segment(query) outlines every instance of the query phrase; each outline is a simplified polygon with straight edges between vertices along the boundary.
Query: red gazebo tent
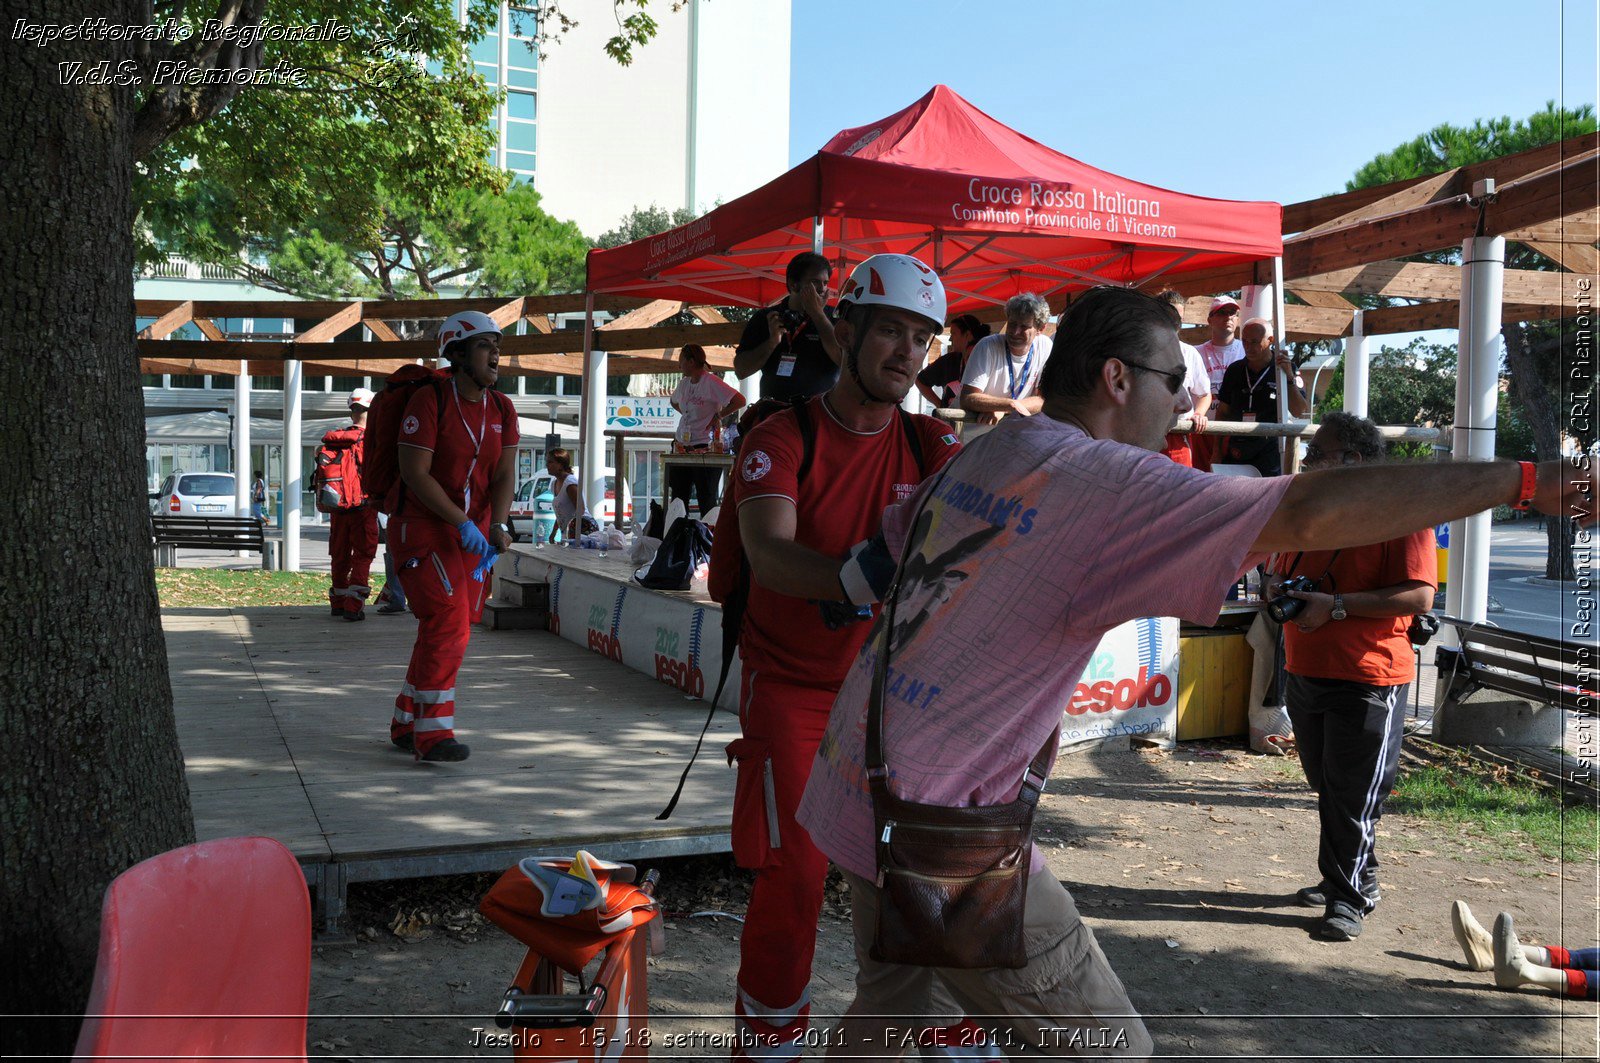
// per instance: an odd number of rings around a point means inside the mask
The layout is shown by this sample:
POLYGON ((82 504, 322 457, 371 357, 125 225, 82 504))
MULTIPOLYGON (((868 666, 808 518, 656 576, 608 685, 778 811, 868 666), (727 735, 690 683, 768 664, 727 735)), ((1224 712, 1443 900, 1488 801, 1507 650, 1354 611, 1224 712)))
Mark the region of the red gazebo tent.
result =
POLYGON ((674 230, 588 256, 588 291, 731 305, 764 305, 784 295, 783 266, 799 251, 817 247, 834 259, 838 276, 866 255, 889 251, 915 254, 936 267, 945 280, 952 312, 983 309, 1024 290, 1054 294, 1102 283, 1138 284, 1282 255, 1280 205, 1199 197, 1136 182, 1092 167, 1030 139, 980 111, 942 84, 908 107, 876 123, 839 132, 816 155, 766 185, 674 230))

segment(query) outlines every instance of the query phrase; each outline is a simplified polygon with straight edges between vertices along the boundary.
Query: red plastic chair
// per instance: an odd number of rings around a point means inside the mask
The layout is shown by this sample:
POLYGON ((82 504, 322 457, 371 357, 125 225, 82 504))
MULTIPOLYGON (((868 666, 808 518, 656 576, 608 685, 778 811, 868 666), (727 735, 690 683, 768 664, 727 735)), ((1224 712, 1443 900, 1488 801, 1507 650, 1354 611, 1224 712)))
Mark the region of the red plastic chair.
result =
POLYGON ((167 852, 130 868, 112 882, 105 895, 95 979, 74 1055, 77 1060, 117 1060, 138 1058, 236 1060, 265 1056, 305 1060, 312 921, 304 873, 289 850, 270 838, 248 837, 203 842, 167 852))

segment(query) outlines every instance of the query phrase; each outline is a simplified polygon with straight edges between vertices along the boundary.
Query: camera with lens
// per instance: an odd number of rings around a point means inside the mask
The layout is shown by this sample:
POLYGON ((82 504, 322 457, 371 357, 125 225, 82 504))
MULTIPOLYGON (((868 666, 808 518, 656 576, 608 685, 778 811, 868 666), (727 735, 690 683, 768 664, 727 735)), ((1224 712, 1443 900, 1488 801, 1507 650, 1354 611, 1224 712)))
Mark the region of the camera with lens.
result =
POLYGON ((1290 621, 1302 611, 1306 604, 1305 600, 1288 596, 1290 592, 1310 592, 1316 589, 1316 581, 1310 577, 1301 575, 1292 577, 1283 581, 1279 588, 1279 596, 1267 604, 1267 612, 1272 619, 1281 624, 1290 621))
POLYGON ((786 330, 793 331, 808 319, 803 311, 789 308, 787 301, 778 306, 775 311, 778 315, 781 323, 786 330))

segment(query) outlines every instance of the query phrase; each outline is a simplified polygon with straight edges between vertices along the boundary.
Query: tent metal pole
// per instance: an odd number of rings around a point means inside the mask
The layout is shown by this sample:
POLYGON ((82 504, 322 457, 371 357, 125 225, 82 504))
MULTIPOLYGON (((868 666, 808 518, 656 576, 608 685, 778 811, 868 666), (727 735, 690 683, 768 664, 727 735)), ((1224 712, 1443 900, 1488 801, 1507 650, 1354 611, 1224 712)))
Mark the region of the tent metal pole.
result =
MULTIPOLYGON (((1451 455, 1454 461, 1492 461, 1496 438, 1505 248, 1504 237, 1471 237, 1463 241, 1457 393, 1451 455)), ((1447 613, 1470 622, 1483 622, 1487 615, 1491 514, 1487 510, 1451 524, 1447 613)))
POLYGON ((825 237, 823 216, 817 214, 813 219, 812 240, 812 251, 818 254, 824 254, 825 237))
MULTIPOLYGON (((1273 352, 1285 351, 1285 322, 1283 272, 1283 260, 1281 254, 1272 259, 1273 279, 1271 294, 1272 300, 1273 352)), ((1288 390, 1293 382, 1281 369, 1274 369, 1279 381, 1277 404, 1278 423, 1285 424, 1289 421, 1288 390)), ((1290 473, 1298 472, 1298 449, 1295 440, 1284 436, 1280 441, 1281 468, 1290 473)))

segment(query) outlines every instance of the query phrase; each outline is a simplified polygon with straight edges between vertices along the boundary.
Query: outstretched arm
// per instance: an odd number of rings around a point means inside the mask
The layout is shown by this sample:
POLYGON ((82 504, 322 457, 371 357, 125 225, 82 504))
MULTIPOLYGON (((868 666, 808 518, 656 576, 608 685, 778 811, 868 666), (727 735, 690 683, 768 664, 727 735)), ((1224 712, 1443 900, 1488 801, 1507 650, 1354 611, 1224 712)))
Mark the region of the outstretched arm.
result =
MULTIPOLYGON (((1318 470, 1296 476, 1252 547, 1258 553, 1342 548, 1381 542, 1519 500, 1522 473, 1517 462, 1376 465, 1318 470)), ((1598 466, 1585 458, 1581 465, 1572 461, 1540 462, 1533 506, 1543 513, 1595 522, 1598 466)))

